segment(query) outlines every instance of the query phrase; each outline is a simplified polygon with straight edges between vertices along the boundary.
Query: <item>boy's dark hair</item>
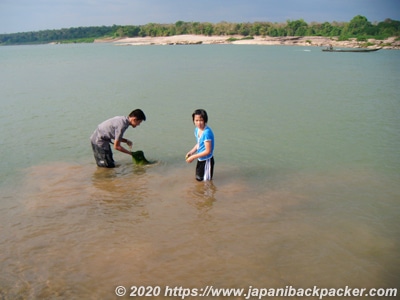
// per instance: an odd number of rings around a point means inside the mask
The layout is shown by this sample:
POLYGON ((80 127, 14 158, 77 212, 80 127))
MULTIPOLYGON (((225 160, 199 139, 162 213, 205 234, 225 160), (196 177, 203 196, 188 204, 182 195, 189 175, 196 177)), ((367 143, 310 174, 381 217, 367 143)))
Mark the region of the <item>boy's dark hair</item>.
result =
POLYGON ((195 115, 200 115, 203 119, 206 124, 208 121, 208 117, 207 112, 203 109, 197 109, 193 112, 192 117, 193 123, 194 121, 195 115))
POLYGON ((141 120, 146 121, 146 117, 144 113, 141 109, 136 109, 132 111, 129 115, 129 117, 134 117, 138 120, 141 120))

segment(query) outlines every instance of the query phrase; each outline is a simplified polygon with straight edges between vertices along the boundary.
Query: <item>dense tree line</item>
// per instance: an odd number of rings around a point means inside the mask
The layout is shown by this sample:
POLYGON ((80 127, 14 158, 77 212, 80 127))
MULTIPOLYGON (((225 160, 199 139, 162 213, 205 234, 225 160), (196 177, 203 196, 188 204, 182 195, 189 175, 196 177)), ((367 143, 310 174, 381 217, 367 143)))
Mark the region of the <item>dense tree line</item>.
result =
POLYGON ((120 26, 120 25, 94 27, 83 27, 54 30, 46 30, 34 32, 28 32, 8 34, 0 34, 0 45, 25 44, 34 44, 56 42, 93 42, 95 38, 113 37, 111 38, 126 37, 167 36, 187 34, 229 36, 233 35, 254 36, 269 36, 273 37, 294 36, 312 36, 339 37, 340 40, 346 40, 350 38, 356 38, 359 40, 365 40, 368 38, 383 39, 395 36, 400 37, 400 21, 389 19, 372 25, 365 16, 357 15, 349 22, 318 23, 314 22, 309 24, 302 20, 289 20, 285 23, 258 22, 250 23, 231 23, 227 22, 213 23, 189 22, 179 21, 174 24, 160 24, 152 23, 137 26, 133 25, 120 26))
POLYGON ((27 32, 8 34, 0 34, 0 45, 27 44, 38 44, 54 42, 72 41, 76 41, 78 42, 82 41, 93 42, 96 38, 113 35, 117 29, 118 26, 114 26, 110 27, 103 26, 99 27, 81 27, 65 29, 51 30, 46 30, 34 32, 27 32))

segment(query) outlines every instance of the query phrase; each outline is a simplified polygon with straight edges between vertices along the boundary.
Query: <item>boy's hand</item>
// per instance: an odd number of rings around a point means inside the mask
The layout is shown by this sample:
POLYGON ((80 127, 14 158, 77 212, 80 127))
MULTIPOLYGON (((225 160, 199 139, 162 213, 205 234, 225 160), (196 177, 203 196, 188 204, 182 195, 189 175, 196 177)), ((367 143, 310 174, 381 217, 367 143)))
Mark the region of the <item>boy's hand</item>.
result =
POLYGON ((191 163, 193 161, 193 157, 189 154, 187 154, 185 158, 187 163, 191 163))

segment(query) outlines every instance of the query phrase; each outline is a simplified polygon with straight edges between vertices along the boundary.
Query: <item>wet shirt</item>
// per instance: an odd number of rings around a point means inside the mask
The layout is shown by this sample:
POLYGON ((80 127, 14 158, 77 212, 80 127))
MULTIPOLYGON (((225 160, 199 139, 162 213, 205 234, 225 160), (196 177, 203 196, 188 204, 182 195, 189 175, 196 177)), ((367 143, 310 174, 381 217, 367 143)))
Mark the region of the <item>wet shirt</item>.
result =
POLYGON ((121 140, 125 131, 130 125, 128 117, 122 116, 117 116, 100 123, 91 136, 90 139, 92 143, 97 145, 103 148, 107 148, 109 144, 112 140, 121 140))
POLYGON ((197 153, 200 153, 206 150, 205 143, 205 141, 211 141, 211 152, 208 156, 202 157, 197 160, 202 161, 203 161, 213 157, 214 145, 214 136, 213 132, 210 127, 206 126, 201 136, 199 138, 198 135, 198 129, 196 126, 194 133, 196 137, 198 144, 198 148, 197 153))

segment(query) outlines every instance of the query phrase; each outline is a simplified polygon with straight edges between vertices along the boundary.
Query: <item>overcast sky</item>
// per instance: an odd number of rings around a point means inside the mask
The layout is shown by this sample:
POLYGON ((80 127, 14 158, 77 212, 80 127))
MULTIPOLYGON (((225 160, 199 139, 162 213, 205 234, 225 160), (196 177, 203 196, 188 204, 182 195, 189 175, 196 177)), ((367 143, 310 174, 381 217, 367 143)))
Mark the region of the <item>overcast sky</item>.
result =
POLYGON ((174 23, 178 21, 192 21, 218 23, 222 21, 239 23, 244 22, 266 21, 271 22, 283 22, 302 19, 308 23, 315 21, 317 22, 350 21, 354 16, 359 15, 365 16, 371 22, 379 22, 389 18, 400 21, 400 0, 0 0, 0 33, 11 33, 86 26, 139 25, 150 23, 174 23))

